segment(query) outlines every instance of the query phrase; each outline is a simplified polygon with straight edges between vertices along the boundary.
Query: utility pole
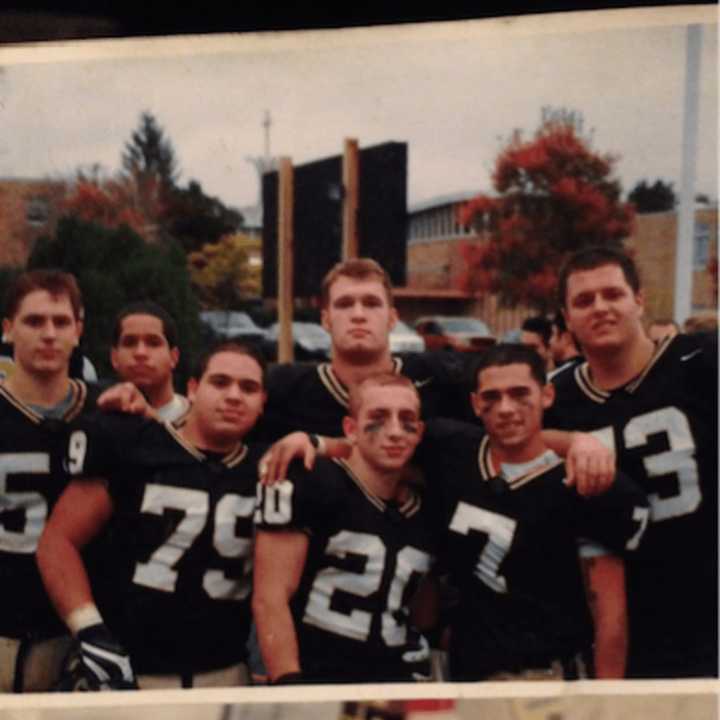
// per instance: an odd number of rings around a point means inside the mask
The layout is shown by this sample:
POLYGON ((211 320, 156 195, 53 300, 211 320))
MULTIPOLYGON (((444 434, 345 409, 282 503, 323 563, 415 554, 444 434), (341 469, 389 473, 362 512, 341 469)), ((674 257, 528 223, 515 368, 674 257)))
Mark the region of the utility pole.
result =
POLYGON ((262 124, 264 129, 264 156, 267 162, 270 158, 270 130, 272 123, 270 114, 268 110, 265 111, 262 124))
POLYGON ((277 160, 270 155, 270 132, 272 124, 271 116, 269 111, 265 109, 262 122, 263 132, 263 142, 264 154, 260 156, 246 156, 246 160, 255 167, 258 177, 258 208, 262 208, 262 175, 276 169, 277 165, 277 160))
POLYGON ((683 122, 683 155, 676 249, 674 300, 674 319, 680 325, 690 316, 692 304, 692 277, 693 269, 695 184, 696 174, 698 124, 700 51, 702 38, 702 29, 700 25, 689 25, 686 32, 686 58, 685 91, 683 122))

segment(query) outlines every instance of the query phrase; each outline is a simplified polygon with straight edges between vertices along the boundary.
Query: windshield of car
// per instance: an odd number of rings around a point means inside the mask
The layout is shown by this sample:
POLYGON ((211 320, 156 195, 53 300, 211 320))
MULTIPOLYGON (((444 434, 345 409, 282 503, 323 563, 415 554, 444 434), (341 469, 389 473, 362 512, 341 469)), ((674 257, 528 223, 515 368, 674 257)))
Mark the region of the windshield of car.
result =
POLYGON ((402 321, 397 321, 393 328, 392 327, 391 333, 396 334, 409 334, 416 335, 415 331, 402 321))
POLYGON ((242 313, 231 313, 228 323, 228 327, 243 329, 256 329, 255 325, 249 316, 242 313))
MULTIPOLYGON (((320 325, 312 323, 292 322, 292 332, 294 336, 302 336, 308 339, 323 341, 325 340, 330 341, 330 334, 320 325)), ((267 331, 267 336, 272 339, 277 339, 279 332, 279 323, 273 323, 267 331)))
POLYGON ((459 317, 455 318, 443 318, 438 320, 439 324, 447 331, 452 332, 473 333, 488 336, 491 334, 488 327, 481 321, 474 318, 459 317))
POLYGON ((211 311, 202 311, 199 316, 201 321, 214 327, 218 328, 259 331, 259 329, 248 314, 242 312, 215 310, 211 311))
POLYGON ((311 323, 293 323, 293 333, 307 337, 308 339, 321 340, 329 339, 329 334, 322 326, 311 323))

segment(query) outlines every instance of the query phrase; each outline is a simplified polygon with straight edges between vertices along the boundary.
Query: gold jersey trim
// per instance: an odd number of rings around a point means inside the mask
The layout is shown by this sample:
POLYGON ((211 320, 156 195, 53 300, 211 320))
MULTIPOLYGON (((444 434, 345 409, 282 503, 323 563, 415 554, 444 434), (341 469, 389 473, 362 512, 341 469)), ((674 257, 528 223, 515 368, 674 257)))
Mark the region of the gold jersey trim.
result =
MULTIPOLYGON (((173 423, 169 422, 162 423, 167 431, 175 440, 179 444, 190 454, 196 459, 201 462, 207 460, 207 455, 200 450, 182 436, 179 429, 185 424, 185 417, 173 423)), ((221 462, 228 468, 233 468, 240 464, 245 458, 248 452, 248 448, 241 440, 236 445, 221 458, 221 462)))
MULTIPOLYGON (((60 419, 62 422, 69 422, 75 419, 84 408, 88 393, 86 384, 83 381, 71 378, 69 381, 69 391, 71 398, 67 408, 60 419)), ((0 395, 6 399, 9 403, 28 418, 32 423, 39 424, 44 420, 44 416, 33 409, 26 403, 14 395, 7 387, 4 383, 0 383, 0 395)))
MULTIPOLYGON (((592 379, 589 363, 585 361, 576 367, 574 373, 577 384, 583 393, 590 399, 599 404, 603 404, 611 397, 611 391, 605 390, 595 385, 592 379)), ((657 343, 652 355, 640 374, 620 388, 631 394, 637 391, 649 373, 666 351, 673 339, 669 337, 665 337, 657 343)))
MULTIPOLYGON (((340 466, 357 486, 372 505, 382 512, 387 510, 387 502, 369 490, 344 459, 335 459, 332 461, 340 466)), ((405 518, 409 518, 416 514, 421 508, 422 502, 421 498, 413 489, 408 487, 408 494, 406 499, 398 506, 398 510, 405 518)))
POLYGON ((506 482, 509 489, 513 490, 518 489, 543 474, 550 469, 559 466, 564 462, 560 459, 553 463, 545 464, 533 469, 526 473, 508 481, 496 468, 492 459, 489 436, 485 435, 481 440, 478 453, 478 465, 482 478, 487 481, 495 477, 502 477, 506 482))
MULTIPOLYGON (((317 366, 317 371, 320 381, 339 404, 346 408, 349 408, 349 391, 339 378, 332 367, 331 363, 323 363, 317 366)), ((393 365, 392 372, 396 374, 401 374, 403 364, 401 358, 392 358, 393 365)))

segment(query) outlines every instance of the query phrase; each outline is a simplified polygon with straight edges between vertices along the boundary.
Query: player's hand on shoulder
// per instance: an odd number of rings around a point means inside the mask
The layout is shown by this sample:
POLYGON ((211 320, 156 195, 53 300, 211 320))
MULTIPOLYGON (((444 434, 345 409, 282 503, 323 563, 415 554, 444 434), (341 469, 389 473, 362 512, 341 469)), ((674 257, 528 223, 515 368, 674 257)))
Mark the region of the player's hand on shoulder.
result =
POLYGON ((77 640, 66 661, 56 690, 68 692, 75 691, 93 691, 138 689, 129 656, 103 623, 97 623, 81 630, 77 636, 77 640))
POLYGON ((258 470, 261 484, 271 485, 282 481, 287 478, 289 465, 294 460, 302 460, 305 470, 313 470, 317 456, 338 458, 347 457, 350 452, 350 445, 342 438, 328 438, 303 432, 293 432, 276 441, 263 455, 258 464, 258 470))
POLYGON ((276 441, 263 455, 258 464, 258 470, 261 484, 272 485, 286 479, 289 465, 295 459, 302 459, 305 468, 309 470, 313 468, 318 451, 307 432, 293 432, 276 441))
POLYGON ((596 437, 590 433, 572 432, 571 441, 565 460, 566 468, 566 485, 574 486, 579 494, 585 496, 591 496, 601 494, 607 491, 613 483, 616 472, 616 459, 614 451, 606 446, 596 437))
POLYGON ((148 402, 140 390, 131 382, 124 382, 113 385, 102 393, 98 399, 97 404, 102 410, 110 412, 112 411, 121 412, 138 415, 148 418, 157 419, 154 409, 148 402))

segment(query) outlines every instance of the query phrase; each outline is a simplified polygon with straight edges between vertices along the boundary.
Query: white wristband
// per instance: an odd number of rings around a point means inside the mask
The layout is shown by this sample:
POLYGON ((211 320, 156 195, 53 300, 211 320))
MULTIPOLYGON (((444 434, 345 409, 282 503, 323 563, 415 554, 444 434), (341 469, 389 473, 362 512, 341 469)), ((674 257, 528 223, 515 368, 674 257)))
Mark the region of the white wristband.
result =
POLYGON ((102 624, 103 620, 97 608, 94 604, 90 603, 79 607, 73 610, 63 619, 73 635, 77 635, 82 630, 93 625, 102 624))

